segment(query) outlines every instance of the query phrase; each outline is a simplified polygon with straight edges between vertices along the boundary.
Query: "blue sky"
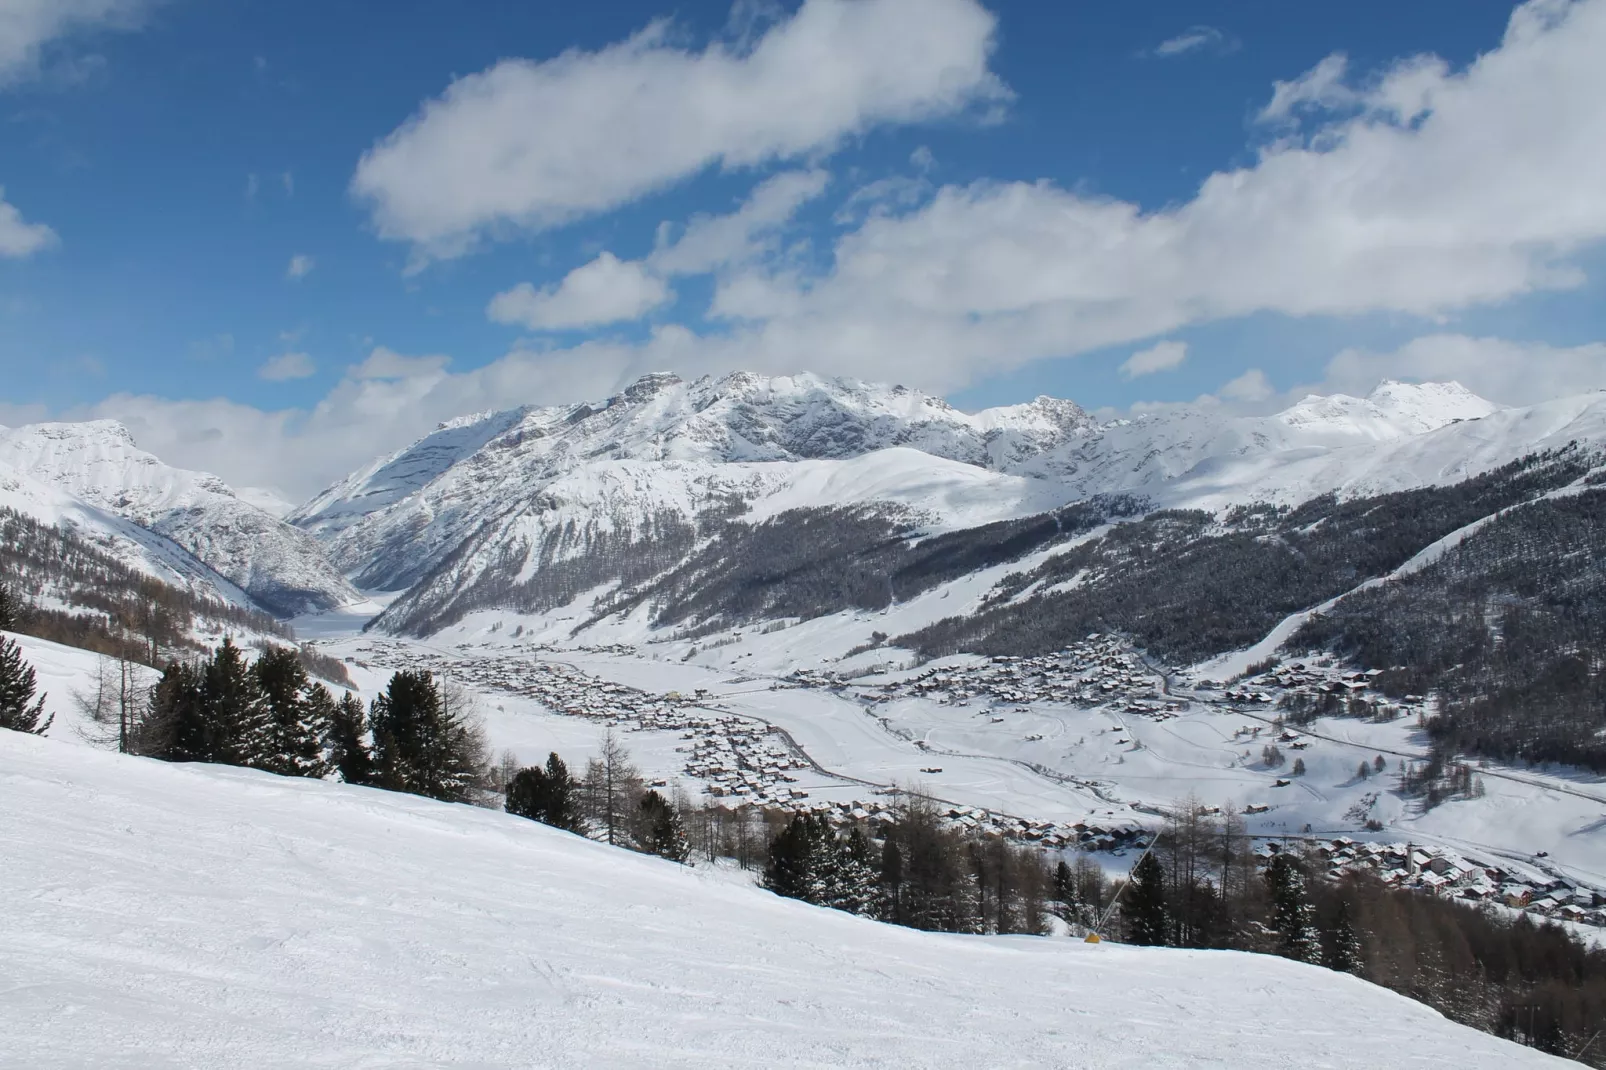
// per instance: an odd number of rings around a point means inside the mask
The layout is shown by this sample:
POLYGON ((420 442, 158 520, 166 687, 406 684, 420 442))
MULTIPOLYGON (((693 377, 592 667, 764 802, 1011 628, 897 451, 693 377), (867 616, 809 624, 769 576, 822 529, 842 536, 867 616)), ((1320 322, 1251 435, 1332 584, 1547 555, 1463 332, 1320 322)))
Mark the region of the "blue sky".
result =
POLYGON ((1606 88, 1598 71, 1606 0, 1539 0, 1520 9, 1492 0, 1356 1, 1346 4, 908 0, 575 5, 352 0, 0 0, 0 217, 0 420, 116 415, 163 457, 297 494, 463 410, 603 395, 642 371, 808 370, 906 382, 975 408, 1050 393, 1113 408, 1194 401, 1268 407, 1305 388, 1365 390, 1381 375, 1456 376, 1506 404, 1606 385, 1602 178, 1606 88))

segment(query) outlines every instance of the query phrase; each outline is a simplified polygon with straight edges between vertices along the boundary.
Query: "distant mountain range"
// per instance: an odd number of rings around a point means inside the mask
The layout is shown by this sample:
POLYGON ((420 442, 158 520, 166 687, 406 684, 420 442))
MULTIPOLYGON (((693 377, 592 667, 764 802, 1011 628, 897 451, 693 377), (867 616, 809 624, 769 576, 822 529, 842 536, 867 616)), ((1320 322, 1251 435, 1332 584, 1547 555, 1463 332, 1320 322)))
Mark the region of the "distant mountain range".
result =
POLYGON ((780 378, 739 373, 689 382, 665 373, 644 377, 613 397, 586 404, 480 413, 449 421, 411 445, 358 470, 279 519, 280 504, 199 473, 172 468, 137 448, 125 428, 107 421, 0 429, 0 503, 88 535, 142 569, 289 617, 355 602, 360 589, 406 591, 375 626, 425 632, 476 609, 501 608, 536 614, 569 602, 606 617, 607 604, 751 529, 808 511, 845 511, 881 524, 898 540, 925 539, 1053 513, 1080 502, 1123 498, 1122 517, 1169 509, 1221 510, 1254 502, 1293 507, 1330 492, 1346 499, 1455 483, 1541 450, 1606 443, 1606 393, 1565 398, 1521 409, 1501 408, 1453 383, 1384 383, 1368 397, 1312 396, 1273 416, 1243 417, 1206 405, 1174 407, 1122 420, 1100 420, 1068 400, 1049 398, 969 414, 918 390, 803 374, 780 378))

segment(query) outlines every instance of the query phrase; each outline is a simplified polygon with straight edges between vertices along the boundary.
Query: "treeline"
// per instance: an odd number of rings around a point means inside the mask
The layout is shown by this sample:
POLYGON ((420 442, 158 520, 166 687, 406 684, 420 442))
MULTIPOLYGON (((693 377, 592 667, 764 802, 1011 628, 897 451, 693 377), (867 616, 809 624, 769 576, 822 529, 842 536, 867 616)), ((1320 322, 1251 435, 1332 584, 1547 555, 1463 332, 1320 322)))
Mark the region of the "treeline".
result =
MULTIPOLYGON (((1120 894, 1120 926, 1129 943, 1179 947, 1229 949, 1279 955, 1348 972, 1430 1005, 1455 1021, 1566 1057, 1578 1057, 1606 1016, 1606 952, 1591 947, 1555 923, 1535 924, 1529 916, 1389 887, 1367 874, 1349 874, 1337 882, 1308 878, 1324 863, 1301 855, 1296 842, 1259 867, 1237 818, 1208 816, 1195 804, 1173 818, 1120 894)), ((1606 1065, 1606 1050, 1588 1049, 1590 1065, 1606 1065)))
POLYGON ((1421 570, 1344 598, 1324 614, 1313 618, 1286 643, 1287 650, 1327 649, 1362 667, 1382 669, 1375 685, 1387 695, 1437 693, 1437 714, 1427 723, 1442 758, 1462 753, 1533 762, 1557 761, 1606 772, 1606 490, 1591 488, 1575 494, 1544 499, 1501 513, 1421 570))
POLYGON ((58 526, 48 525, 9 508, 0 508, 0 582, 9 587, 17 599, 15 630, 41 638, 156 667, 169 657, 193 655, 202 649, 189 637, 204 625, 214 631, 249 632, 290 640, 294 635, 287 626, 264 613, 176 587, 134 569, 83 538, 58 526), (41 599, 65 608, 40 608, 41 599))
POLYGON ((92 719, 102 727, 103 738, 125 752, 164 760, 235 765, 287 776, 331 778, 449 801, 472 801, 485 784, 488 749, 466 693, 437 681, 427 672, 405 670, 394 673, 386 689, 368 705, 348 690, 337 700, 325 685, 310 678, 295 649, 270 646, 253 661, 228 639, 204 659, 171 662, 141 702, 112 700, 92 719))
POLYGON ((646 785, 624 749, 610 733, 605 737, 600 757, 588 761, 583 777, 575 778, 555 751, 544 765, 505 771, 505 811, 574 833, 685 864, 693 854, 683 814, 689 808, 684 798, 671 799, 646 785))
POLYGON ((1453 486, 1426 488, 1346 501, 1325 494, 1293 509, 1260 505, 1232 510, 1219 519, 1201 511, 1161 511, 1115 529, 1001 583, 982 612, 941 621, 893 641, 934 657, 960 652, 1025 655, 1051 652, 1092 631, 1118 631, 1166 662, 1191 663, 1254 643, 1290 614, 1349 591, 1368 578, 1389 574, 1431 543, 1475 521, 1578 480, 1593 464, 1584 451, 1574 445, 1521 459, 1453 486), (1050 591, 1011 602, 1035 585, 1050 591))

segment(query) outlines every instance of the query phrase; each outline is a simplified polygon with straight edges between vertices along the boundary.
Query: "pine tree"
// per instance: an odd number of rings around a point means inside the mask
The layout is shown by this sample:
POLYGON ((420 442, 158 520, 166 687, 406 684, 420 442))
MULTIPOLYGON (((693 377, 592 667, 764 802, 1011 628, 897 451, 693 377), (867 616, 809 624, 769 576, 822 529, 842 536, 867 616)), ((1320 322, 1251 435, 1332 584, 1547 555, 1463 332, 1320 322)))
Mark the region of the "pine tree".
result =
POLYGON ((1323 965, 1340 972, 1359 973, 1363 965, 1363 947, 1352 920, 1348 901, 1341 899, 1332 927, 1324 934, 1323 965))
POLYGON ((1122 908, 1126 924, 1128 942, 1141 945, 1162 946, 1168 944, 1169 920, 1163 870, 1157 858, 1150 852, 1133 868, 1122 908))
POLYGON ((325 687, 310 680, 296 651, 282 647, 271 647, 262 654, 251 668, 252 678, 262 697, 264 708, 261 745, 251 764, 266 771, 279 774, 320 778, 328 773, 330 765, 324 754, 325 740, 330 734, 335 708, 334 701, 325 687))
POLYGON ((830 905, 842 910, 868 917, 879 917, 883 908, 879 886, 878 862, 873 845, 860 827, 854 826, 846 837, 836 839, 837 863, 837 892, 830 905))
POLYGON ((768 861, 761 881, 762 886, 778 895, 790 898, 806 899, 812 882, 812 859, 813 835, 808 822, 803 815, 794 815, 792 819, 771 841, 768 861))
POLYGON ((207 714, 202 688, 202 672, 197 665, 172 661, 151 693, 149 705, 134 734, 132 750, 136 753, 176 762, 208 762, 217 760, 213 728, 207 714))
POLYGON ((332 711, 328 738, 331 762, 343 781, 352 784, 365 785, 374 782, 374 766, 367 742, 368 720, 365 707, 361 699, 347 691, 332 711))
POLYGON ((373 754, 378 786, 448 801, 464 801, 469 797, 484 769, 484 744, 459 701, 448 701, 428 671, 402 670, 393 675, 384 693, 374 700, 370 717, 374 740, 373 754))
POLYGON ((268 706, 242 651, 227 636, 202 671, 201 687, 202 703, 207 722, 212 756, 198 760, 261 768, 268 762, 271 745, 268 706))
POLYGON ((505 808, 507 812, 575 833, 584 834, 584 822, 576 795, 576 785, 565 764, 554 751, 549 756, 545 768, 531 767, 521 770, 510 779, 506 791, 505 808))
POLYGON ((879 916, 886 921, 902 924, 905 920, 903 896, 903 887, 905 879, 903 853, 896 842, 890 836, 882 849, 879 882, 881 909, 879 916))
POLYGON ((41 694, 35 700, 36 682, 35 670, 22 658, 20 646, 12 639, 0 639, 0 728, 41 735, 47 731, 53 722, 53 715, 46 717, 43 709, 46 696, 41 694))
POLYGON ((638 840, 638 849, 682 864, 686 862, 690 854, 690 847, 682 821, 675 807, 656 790, 649 790, 643 794, 639 805, 642 833, 638 840))
POLYGON ((1307 898, 1303 873, 1297 861, 1285 851, 1275 855, 1266 871, 1266 882, 1271 895, 1274 927, 1281 935, 1279 953, 1286 957, 1312 963, 1321 962, 1321 943, 1314 921, 1314 912, 1307 898))
POLYGON ((21 608, 17 599, 8 585, 0 584, 0 631, 15 632, 21 613, 21 608))

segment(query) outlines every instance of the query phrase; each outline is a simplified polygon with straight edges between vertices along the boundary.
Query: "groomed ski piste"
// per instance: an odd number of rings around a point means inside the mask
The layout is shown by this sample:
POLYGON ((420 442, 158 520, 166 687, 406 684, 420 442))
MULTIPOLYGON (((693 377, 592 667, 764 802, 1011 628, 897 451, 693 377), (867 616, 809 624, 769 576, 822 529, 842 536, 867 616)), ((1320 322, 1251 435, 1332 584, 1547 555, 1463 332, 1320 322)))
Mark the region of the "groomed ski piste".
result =
POLYGON ((365 789, 212 766, 171 765, 0 731, 0 894, 8 909, 0 934, 0 1066, 24 1068, 279 1067, 1290 1067, 1533 1068, 1572 1065, 1449 1022, 1427 1007, 1349 976, 1268 956, 1139 948, 1052 938, 951 936, 914 932, 783 899, 712 874, 604 846, 496 812, 365 789))

